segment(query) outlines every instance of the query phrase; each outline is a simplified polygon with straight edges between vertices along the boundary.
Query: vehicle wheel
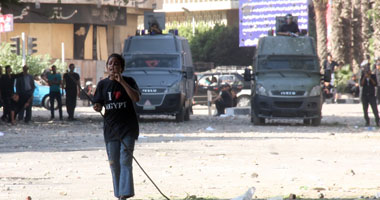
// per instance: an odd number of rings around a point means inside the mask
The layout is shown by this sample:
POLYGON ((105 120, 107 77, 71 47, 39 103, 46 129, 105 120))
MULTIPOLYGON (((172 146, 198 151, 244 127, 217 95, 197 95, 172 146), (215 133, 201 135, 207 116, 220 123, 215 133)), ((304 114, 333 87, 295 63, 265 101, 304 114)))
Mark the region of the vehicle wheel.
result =
POLYGON ((252 123, 255 125, 264 125, 265 123, 265 118, 262 118, 258 117, 254 114, 252 114, 251 119, 252 123))
POLYGON ((250 97, 245 95, 243 96, 241 96, 238 98, 237 107, 249 107, 251 105, 250 101, 250 97))
POLYGON ((310 119, 304 119, 303 121, 304 125, 310 125, 311 121, 310 119))
MULTIPOLYGON (((48 96, 47 95, 44 99, 44 104, 43 106, 48 110, 50 110, 50 97, 48 96)), ((54 100, 54 109, 57 110, 58 108, 58 101, 56 100, 54 100)))
POLYGON ((191 111, 190 108, 191 107, 187 108, 184 116, 184 121, 189 121, 190 119, 190 115, 191 111))
POLYGON ((185 119, 185 112, 186 112, 184 107, 182 107, 179 112, 179 113, 176 114, 176 122, 183 122, 185 119))
POLYGON ((316 118, 312 119, 312 125, 315 126, 319 126, 321 123, 321 117, 316 118))

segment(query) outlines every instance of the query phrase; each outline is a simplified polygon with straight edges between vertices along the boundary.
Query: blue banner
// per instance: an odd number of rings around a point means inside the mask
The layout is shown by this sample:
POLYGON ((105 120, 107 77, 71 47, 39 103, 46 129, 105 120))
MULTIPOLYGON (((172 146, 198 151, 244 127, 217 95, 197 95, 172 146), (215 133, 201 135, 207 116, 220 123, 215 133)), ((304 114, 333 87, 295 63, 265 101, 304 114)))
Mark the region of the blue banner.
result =
POLYGON ((241 47, 256 46, 259 38, 268 35, 268 31, 273 30, 275 33, 276 25, 276 16, 284 16, 287 14, 291 14, 296 17, 298 17, 298 23, 300 31, 303 29, 308 30, 308 0, 239 0, 239 46, 241 47))

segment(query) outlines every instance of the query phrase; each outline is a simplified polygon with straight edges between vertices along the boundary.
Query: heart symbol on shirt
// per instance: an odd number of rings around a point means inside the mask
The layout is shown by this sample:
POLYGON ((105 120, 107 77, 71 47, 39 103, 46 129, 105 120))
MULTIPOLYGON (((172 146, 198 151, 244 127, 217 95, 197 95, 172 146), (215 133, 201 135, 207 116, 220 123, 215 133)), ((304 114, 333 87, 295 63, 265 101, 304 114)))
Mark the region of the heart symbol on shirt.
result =
POLYGON ((114 95, 117 101, 120 97, 121 95, 121 92, 120 91, 116 91, 115 93, 114 91, 114 95))

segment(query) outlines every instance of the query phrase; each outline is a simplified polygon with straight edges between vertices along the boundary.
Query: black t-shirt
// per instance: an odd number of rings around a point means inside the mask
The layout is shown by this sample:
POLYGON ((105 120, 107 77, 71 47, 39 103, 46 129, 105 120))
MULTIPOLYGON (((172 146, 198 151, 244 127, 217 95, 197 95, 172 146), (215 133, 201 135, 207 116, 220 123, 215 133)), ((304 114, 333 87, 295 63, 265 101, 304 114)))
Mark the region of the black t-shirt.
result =
POLYGON ((289 24, 286 24, 288 23, 282 25, 280 28, 279 32, 285 32, 298 33, 300 32, 297 24, 293 22, 289 24))
MULTIPOLYGON (((105 109, 104 137, 106 142, 113 141, 117 141, 121 138, 123 138, 127 135, 137 139, 139 134, 139 127, 137 118, 136 113, 134 108, 134 104, 121 84, 116 81, 113 81, 107 78, 100 81, 97 86, 94 97, 94 103, 99 103, 103 105, 105 109)), ((123 77, 126 82, 134 89, 139 92, 139 89, 134 79, 129 77, 123 77)))
POLYGON ((222 98, 224 103, 226 107, 232 107, 233 103, 231 94, 227 91, 222 91, 221 95, 221 99, 222 98))
POLYGON ((75 73, 67 72, 69 73, 65 73, 63 77, 64 80, 66 85, 66 90, 77 91, 77 84, 78 86, 77 82, 81 79, 80 78, 79 74, 74 72, 75 73))
POLYGON ((362 96, 373 97, 375 96, 375 89, 377 85, 377 82, 376 75, 371 75, 371 79, 376 83, 374 84, 373 85, 372 81, 368 80, 363 76, 365 75, 363 75, 360 80, 361 82, 364 78, 365 79, 364 81, 364 85, 362 85, 363 89, 362 90, 362 96))
POLYGON ((335 68, 337 65, 338 67, 338 63, 334 61, 333 60, 330 64, 328 61, 329 60, 325 60, 323 66, 325 71, 326 70, 330 70, 332 74, 333 72, 334 74, 335 68))

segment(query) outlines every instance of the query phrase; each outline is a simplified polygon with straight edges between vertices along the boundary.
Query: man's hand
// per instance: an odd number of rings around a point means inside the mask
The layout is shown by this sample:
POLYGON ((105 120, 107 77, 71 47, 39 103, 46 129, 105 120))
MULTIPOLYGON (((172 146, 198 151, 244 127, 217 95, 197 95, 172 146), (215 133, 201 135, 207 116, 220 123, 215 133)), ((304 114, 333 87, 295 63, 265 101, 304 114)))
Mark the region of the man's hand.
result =
POLYGON ((95 103, 93 107, 93 109, 97 112, 101 112, 102 111, 102 107, 103 107, 101 104, 97 103, 95 103))
POLYGON ((25 102, 24 108, 25 108, 29 107, 30 103, 28 101, 26 104, 25 102))

